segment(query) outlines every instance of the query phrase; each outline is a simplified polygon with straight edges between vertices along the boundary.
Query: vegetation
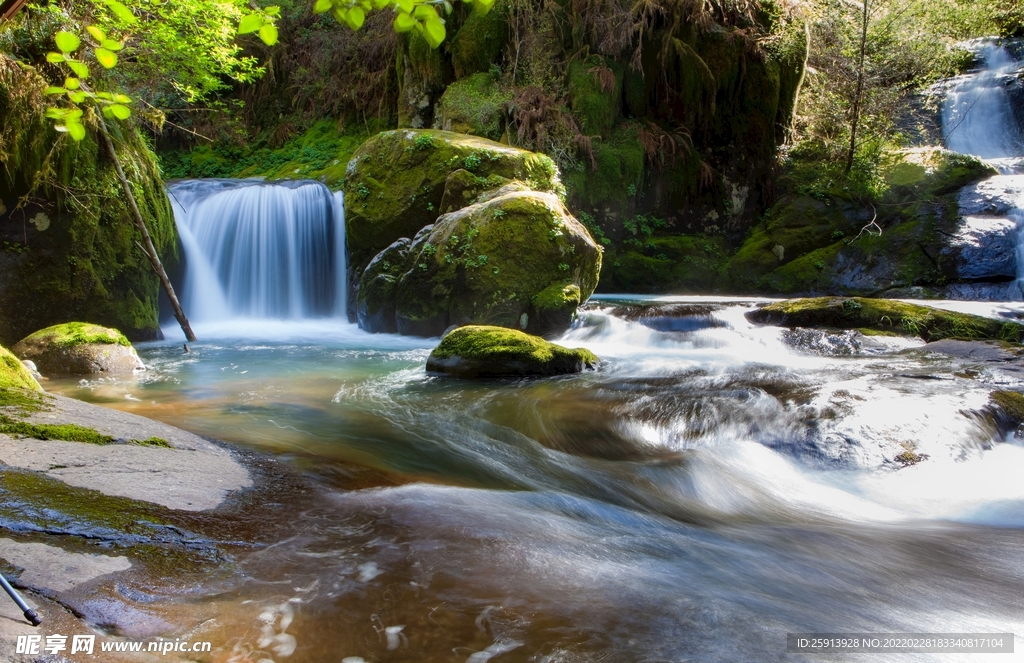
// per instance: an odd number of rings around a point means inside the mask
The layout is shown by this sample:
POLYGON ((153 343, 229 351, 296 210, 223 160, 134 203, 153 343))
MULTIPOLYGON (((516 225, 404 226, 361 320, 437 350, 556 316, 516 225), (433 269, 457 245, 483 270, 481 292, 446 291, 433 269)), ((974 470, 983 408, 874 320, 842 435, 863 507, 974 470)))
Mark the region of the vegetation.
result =
POLYGON ((595 354, 585 349, 568 349, 520 331, 501 327, 483 326, 464 326, 449 332, 428 357, 427 371, 453 375, 459 377, 505 377, 561 374, 578 372, 588 368, 595 368, 599 362, 595 354))
POLYGON ((72 322, 52 326, 38 331, 23 339, 18 343, 29 345, 37 344, 62 348, 71 348, 84 344, 113 344, 130 347, 131 343, 126 337, 117 330, 87 323, 72 322))

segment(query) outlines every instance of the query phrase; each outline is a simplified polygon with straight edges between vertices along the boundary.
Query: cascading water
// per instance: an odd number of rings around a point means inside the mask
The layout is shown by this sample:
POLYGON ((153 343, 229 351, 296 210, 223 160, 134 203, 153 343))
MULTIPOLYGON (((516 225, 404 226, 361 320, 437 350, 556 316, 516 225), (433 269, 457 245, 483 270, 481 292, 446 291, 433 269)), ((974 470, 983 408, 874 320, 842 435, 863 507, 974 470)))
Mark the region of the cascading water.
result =
POLYGON ((309 180, 268 184, 256 181, 194 180, 174 183, 168 188, 187 263, 182 302, 191 318, 198 323, 234 319, 300 319, 344 315, 346 288, 344 217, 342 193, 333 194, 321 183, 309 180))
POLYGON ((983 64, 979 69, 954 79, 948 85, 943 111, 943 130, 946 146, 953 151, 977 156, 997 169, 1001 174, 978 184, 961 194, 961 212, 968 224, 983 227, 989 224, 1010 221, 1017 226, 1017 282, 1007 295, 1018 300, 1024 293, 1024 132, 1015 115, 1008 90, 1024 68, 1024 59, 1014 54, 1006 45, 990 40, 981 40, 972 44, 978 58, 983 64))

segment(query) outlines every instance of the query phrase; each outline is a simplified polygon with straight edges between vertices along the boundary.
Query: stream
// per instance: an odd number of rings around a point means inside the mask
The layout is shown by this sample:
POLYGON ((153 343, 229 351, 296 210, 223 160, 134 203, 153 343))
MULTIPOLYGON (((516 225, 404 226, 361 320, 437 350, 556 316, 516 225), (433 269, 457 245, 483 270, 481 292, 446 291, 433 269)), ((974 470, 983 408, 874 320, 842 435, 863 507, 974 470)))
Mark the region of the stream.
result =
MULTIPOLYGON (((1024 443, 1012 434, 1001 435, 980 415, 992 389, 1024 387, 1013 373, 926 351, 918 340, 754 327, 742 317, 752 301, 675 297, 650 301, 608 298, 593 303, 560 342, 592 348, 605 362, 597 372, 544 380, 464 381, 428 376, 423 367, 433 340, 368 334, 334 318, 272 323, 197 323, 201 342, 186 356, 177 343, 143 344, 139 350, 150 370, 133 379, 56 383, 51 390, 173 423, 194 432, 281 455, 300 468, 369 467, 390 479, 352 491, 322 486, 285 504, 293 534, 241 559, 242 576, 212 595, 185 598, 200 610, 218 602, 223 660, 300 661, 357 661, 647 661, 802 660, 785 650, 788 632, 1024 632, 1024 481, 1024 443), (295 641, 291 656, 275 654, 282 625, 295 641), (906 451, 926 459, 913 465, 895 459, 906 451)), ((944 660, 941 654, 891 655, 900 660, 944 660)), ((988 306, 1015 315, 1020 305, 988 306)))

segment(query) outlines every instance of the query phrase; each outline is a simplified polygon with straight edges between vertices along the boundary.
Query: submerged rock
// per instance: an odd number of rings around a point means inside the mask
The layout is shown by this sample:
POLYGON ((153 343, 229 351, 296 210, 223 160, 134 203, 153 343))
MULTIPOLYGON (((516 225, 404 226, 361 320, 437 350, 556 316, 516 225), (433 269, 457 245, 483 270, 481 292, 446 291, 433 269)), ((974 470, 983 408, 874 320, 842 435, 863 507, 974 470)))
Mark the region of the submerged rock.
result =
POLYGON ((574 373, 596 367, 599 358, 587 349, 570 349, 548 342, 541 338, 515 330, 490 326, 466 326, 454 330, 447 334, 429 356, 426 367, 428 372, 441 373, 458 377, 500 377, 545 376, 574 373))
POLYGON ((484 193, 475 204, 439 218, 436 224, 423 228, 413 240, 400 239, 376 256, 363 273, 358 291, 357 310, 359 325, 370 332, 397 332, 410 335, 434 336, 453 325, 488 324, 520 329, 539 335, 567 330, 579 305, 586 301, 596 288, 601 266, 601 251, 584 226, 568 213, 555 194, 511 189, 496 198, 484 193))
POLYGON ((822 297, 788 300, 763 306, 747 313, 748 320, 755 323, 797 327, 855 329, 866 329, 920 337, 928 342, 946 338, 997 339, 1019 343, 1024 337, 1024 325, 969 314, 954 312, 892 300, 863 298, 822 297))
POLYGON ((19 359, 33 361, 44 375, 73 375, 97 373, 125 373, 146 369, 135 350, 126 337, 117 330, 87 323, 71 322, 52 326, 34 333, 18 342, 12 349, 19 359))

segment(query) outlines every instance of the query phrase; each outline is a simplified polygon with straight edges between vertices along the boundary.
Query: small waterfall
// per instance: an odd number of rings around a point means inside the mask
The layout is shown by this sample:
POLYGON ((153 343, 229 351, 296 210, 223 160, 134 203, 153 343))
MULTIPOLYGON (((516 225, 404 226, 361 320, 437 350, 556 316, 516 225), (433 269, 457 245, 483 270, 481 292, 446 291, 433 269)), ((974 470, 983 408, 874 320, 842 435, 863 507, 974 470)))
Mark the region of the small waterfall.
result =
POLYGON ((291 320, 344 315, 346 291, 345 246, 343 200, 341 192, 332 194, 323 184, 312 180, 272 183, 238 180, 190 180, 170 184, 169 191, 186 263, 183 304, 189 317, 198 322, 237 319, 280 319, 291 320))
POLYGON ((961 193, 961 213, 968 224, 984 226, 993 222, 1014 223, 1017 229, 1017 284, 1008 295, 1019 300, 1024 292, 1024 131, 1013 112, 1008 86, 1013 85, 1024 64, 1024 60, 1017 57, 1003 44, 987 39, 975 41, 971 45, 982 65, 976 70, 953 79, 948 85, 942 115, 946 147, 954 151, 977 156, 997 169, 1000 174, 961 193))

